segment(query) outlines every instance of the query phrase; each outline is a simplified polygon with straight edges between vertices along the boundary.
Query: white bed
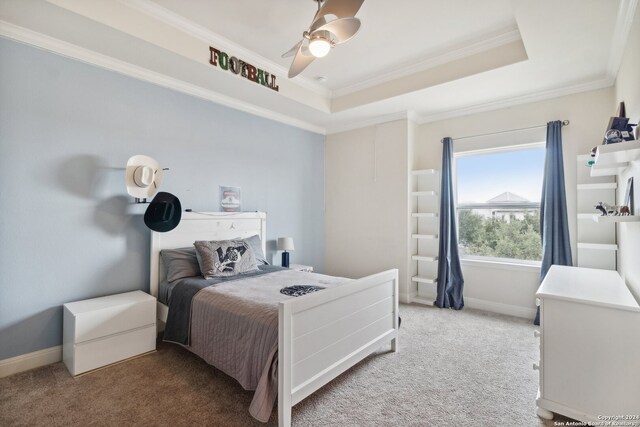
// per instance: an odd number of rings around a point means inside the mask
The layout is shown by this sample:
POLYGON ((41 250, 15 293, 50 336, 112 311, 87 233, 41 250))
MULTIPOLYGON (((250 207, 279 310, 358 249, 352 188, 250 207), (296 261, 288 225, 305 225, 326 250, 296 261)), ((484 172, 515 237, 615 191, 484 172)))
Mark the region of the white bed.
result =
MULTIPOLYGON (((291 426, 291 407, 296 404, 385 344, 390 341, 392 351, 398 351, 398 271, 392 269, 315 293, 279 302, 278 343, 278 426, 291 426), (295 345, 303 338, 320 344, 313 358, 309 359, 308 351, 300 345, 295 345), (307 363, 298 362, 303 353, 307 363), (325 319, 333 320, 319 327, 325 319)), ((180 225, 172 231, 165 233, 151 232, 151 253, 150 290, 154 298, 158 296, 159 283, 164 279, 164 268, 161 264, 160 250, 191 246, 195 240, 220 240, 251 236, 257 234, 261 237, 264 252, 266 253, 266 213, 257 212, 253 213, 184 213, 180 225)), ((164 324, 167 318, 168 307, 158 301, 158 319, 164 324)))

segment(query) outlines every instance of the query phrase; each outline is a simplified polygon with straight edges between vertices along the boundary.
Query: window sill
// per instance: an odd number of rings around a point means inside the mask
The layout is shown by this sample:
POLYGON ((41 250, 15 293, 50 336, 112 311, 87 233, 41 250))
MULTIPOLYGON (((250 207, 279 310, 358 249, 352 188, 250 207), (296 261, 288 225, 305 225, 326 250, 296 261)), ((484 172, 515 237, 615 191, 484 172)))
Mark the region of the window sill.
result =
POLYGON ((513 262, 491 259, 460 258, 461 265, 473 267, 478 267, 482 268, 495 269, 512 270, 530 272, 540 272, 541 264, 540 262, 528 263, 523 263, 516 261, 513 262))

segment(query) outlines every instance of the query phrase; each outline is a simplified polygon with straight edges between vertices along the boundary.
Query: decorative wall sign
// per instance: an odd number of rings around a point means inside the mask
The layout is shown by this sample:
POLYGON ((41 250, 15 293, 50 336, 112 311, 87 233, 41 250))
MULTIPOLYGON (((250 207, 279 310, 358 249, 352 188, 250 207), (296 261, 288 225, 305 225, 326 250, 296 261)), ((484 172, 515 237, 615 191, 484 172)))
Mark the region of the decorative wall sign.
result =
POLYGON ((276 85, 276 76, 254 66, 246 62, 217 49, 213 47, 210 47, 210 64, 226 71, 230 71, 234 74, 239 75, 251 81, 269 88, 277 92, 279 91, 279 86, 276 85))

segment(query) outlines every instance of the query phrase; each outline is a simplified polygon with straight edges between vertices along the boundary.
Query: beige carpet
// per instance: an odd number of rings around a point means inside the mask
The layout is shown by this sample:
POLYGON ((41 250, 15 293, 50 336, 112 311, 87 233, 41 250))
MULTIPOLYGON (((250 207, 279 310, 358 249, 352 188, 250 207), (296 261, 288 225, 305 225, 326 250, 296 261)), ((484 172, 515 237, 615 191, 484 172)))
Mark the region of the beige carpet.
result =
MULTIPOLYGON (((538 346, 530 321, 465 309, 458 312, 427 307, 402 305, 401 309, 400 354, 383 351, 370 357, 295 407, 293 413, 293 426, 545 426, 535 415, 535 398, 537 390, 537 372, 532 370, 532 363, 538 360, 538 346)), ((160 343, 157 352, 75 378, 71 377, 61 362, 0 380, 0 426, 30 425, 65 426, 109 425, 236 426, 264 425, 250 418, 247 410, 253 394, 244 390, 232 379, 176 345, 160 343)), ((269 425, 277 425, 275 410, 269 425)))

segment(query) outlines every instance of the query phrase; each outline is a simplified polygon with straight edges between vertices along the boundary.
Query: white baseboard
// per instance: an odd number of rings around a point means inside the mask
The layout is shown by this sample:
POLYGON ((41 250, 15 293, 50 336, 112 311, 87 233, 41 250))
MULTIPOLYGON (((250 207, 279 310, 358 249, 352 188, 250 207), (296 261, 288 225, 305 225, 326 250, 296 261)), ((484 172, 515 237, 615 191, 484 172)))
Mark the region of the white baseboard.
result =
POLYGON ((536 309, 490 301, 481 299, 464 297, 465 307, 477 309, 507 315, 529 319, 533 320, 535 317, 536 309))
MULTIPOLYGON (((501 314, 533 320, 535 318, 536 310, 535 308, 530 308, 508 304, 501 303, 492 301, 464 296, 465 307, 501 314)), ((420 304, 432 305, 436 298, 435 295, 431 296, 425 295, 427 296, 417 296, 412 299, 412 302, 420 304)))
POLYGON ((399 292, 399 302, 408 304, 412 302, 414 297, 417 295, 417 292, 407 293, 403 292, 399 292))
POLYGON ((54 363, 58 362, 62 360, 62 346, 56 346, 3 360, 0 361, 0 378, 54 363))
POLYGON ((434 299, 436 298, 428 298, 417 296, 416 296, 412 299, 412 303, 430 306, 434 306, 434 299))

